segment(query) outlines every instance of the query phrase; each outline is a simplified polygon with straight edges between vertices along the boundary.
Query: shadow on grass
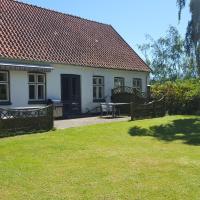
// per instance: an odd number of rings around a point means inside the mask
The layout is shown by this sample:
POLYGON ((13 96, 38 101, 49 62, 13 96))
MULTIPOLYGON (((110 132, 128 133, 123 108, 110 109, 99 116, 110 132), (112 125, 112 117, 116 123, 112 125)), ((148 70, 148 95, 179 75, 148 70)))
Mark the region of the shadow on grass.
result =
POLYGON ((54 128, 52 129, 45 130, 41 130, 25 131, 19 131, 13 132, 15 131, 10 132, 12 131, 9 132, 7 131, 8 132, 4 131, 6 132, 2 131, 0 133, 0 139, 3 138, 12 137, 24 135, 29 135, 43 133, 47 133, 51 131, 51 132, 57 130, 54 128))
POLYGON ((200 145, 200 119, 198 118, 193 118, 191 119, 185 119, 175 120, 170 123, 157 126, 152 126, 147 129, 138 127, 138 126, 133 127, 129 130, 129 134, 132 136, 151 136, 156 138, 159 140, 163 140, 168 142, 176 140, 183 140, 184 143, 192 145, 200 145))

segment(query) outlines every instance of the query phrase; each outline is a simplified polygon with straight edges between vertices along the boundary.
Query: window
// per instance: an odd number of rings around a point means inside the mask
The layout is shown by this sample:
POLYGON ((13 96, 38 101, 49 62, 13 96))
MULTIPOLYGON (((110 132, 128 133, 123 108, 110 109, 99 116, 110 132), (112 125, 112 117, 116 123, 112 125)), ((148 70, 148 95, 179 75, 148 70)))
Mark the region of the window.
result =
POLYGON ((32 101, 41 101, 45 100, 45 74, 30 73, 28 76, 29 84, 29 100, 32 101))
POLYGON ((116 88, 125 86, 124 85, 124 78, 122 77, 115 77, 114 80, 114 87, 116 88))
POLYGON ((0 102, 8 102, 9 100, 9 79, 8 72, 6 71, 0 71, 0 102))
POLYGON ((134 78, 133 81, 133 88, 134 88, 140 91, 142 90, 142 80, 139 78, 134 78))
POLYGON ((94 76, 93 79, 93 100, 96 101, 100 101, 104 100, 104 77, 96 76, 94 76))

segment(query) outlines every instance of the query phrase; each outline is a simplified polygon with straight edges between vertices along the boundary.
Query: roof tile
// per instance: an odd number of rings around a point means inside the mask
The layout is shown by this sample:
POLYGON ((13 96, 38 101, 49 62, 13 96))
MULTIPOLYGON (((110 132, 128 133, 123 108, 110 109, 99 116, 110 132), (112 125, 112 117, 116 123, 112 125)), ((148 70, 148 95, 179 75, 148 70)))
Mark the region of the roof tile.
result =
POLYGON ((105 68, 129 70, 144 71, 150 72, 150 69, 144 62, 123 39, 114 29, 112 26, 105 24, 69 15, 46 9, 11 0, 0 0, 1 2, 2 17, 0 29, 0 56, 5 58, 20 59, 26 60, 48 62, 79 65, 84 66, 105 68))

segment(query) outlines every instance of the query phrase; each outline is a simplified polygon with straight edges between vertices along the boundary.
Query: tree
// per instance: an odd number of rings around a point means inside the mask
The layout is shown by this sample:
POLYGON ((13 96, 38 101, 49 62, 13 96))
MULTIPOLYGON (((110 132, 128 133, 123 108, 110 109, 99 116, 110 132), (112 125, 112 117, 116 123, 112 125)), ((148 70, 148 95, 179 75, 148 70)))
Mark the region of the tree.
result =
POLYGON ((187 55, 184 46, 184 41, 176 28, 172 26, 171 25, 167 31, 166 36, 162 37, 161 36, 158 40, 154 40, 151 36, 147 35, 147 40, 150 42, 142 45, 138 45, 138 47, 141 51, 146 59, 146 63, 152 68, 152 79, 155 81, 159 81, 174 80, 178 78, 181 78, 189 76, 190 77, 194 77, 195 75, 195 69, 193 68, 192 61, 187 55))
MULTIPOLYGON (((195 64, 196 64, 198 70, 198 74, 200 77, 200 0, 190 0, 190 4, 191 20, 189 20, 187 29, 186 34, 185 46, 188 54, 189 55, 194 57, 196 62, 195 64)), ((179 10, 178 15, 180 21, 181 18, 181 13, 183 9, 186 5, 187 0, 177 0, 177 4, 179 8, 179 10)))

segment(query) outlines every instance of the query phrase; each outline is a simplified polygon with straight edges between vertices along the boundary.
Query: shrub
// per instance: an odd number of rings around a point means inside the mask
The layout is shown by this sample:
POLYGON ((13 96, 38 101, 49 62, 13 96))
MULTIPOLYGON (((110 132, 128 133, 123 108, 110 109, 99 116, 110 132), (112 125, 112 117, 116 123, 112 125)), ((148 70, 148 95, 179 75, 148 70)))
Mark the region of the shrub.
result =
POLYGON ((164 94, 166 96, 165 100, 166 102, 166 109, 168 110, 169 114, 198 114, 200 110, 200 80, 198 79, 190 79, 186 80, 177 80, 173 82, 172 81, 168 81, 164 83, 157 83, 152 86, 151 90, 154 97, 158 98, 164 94))

